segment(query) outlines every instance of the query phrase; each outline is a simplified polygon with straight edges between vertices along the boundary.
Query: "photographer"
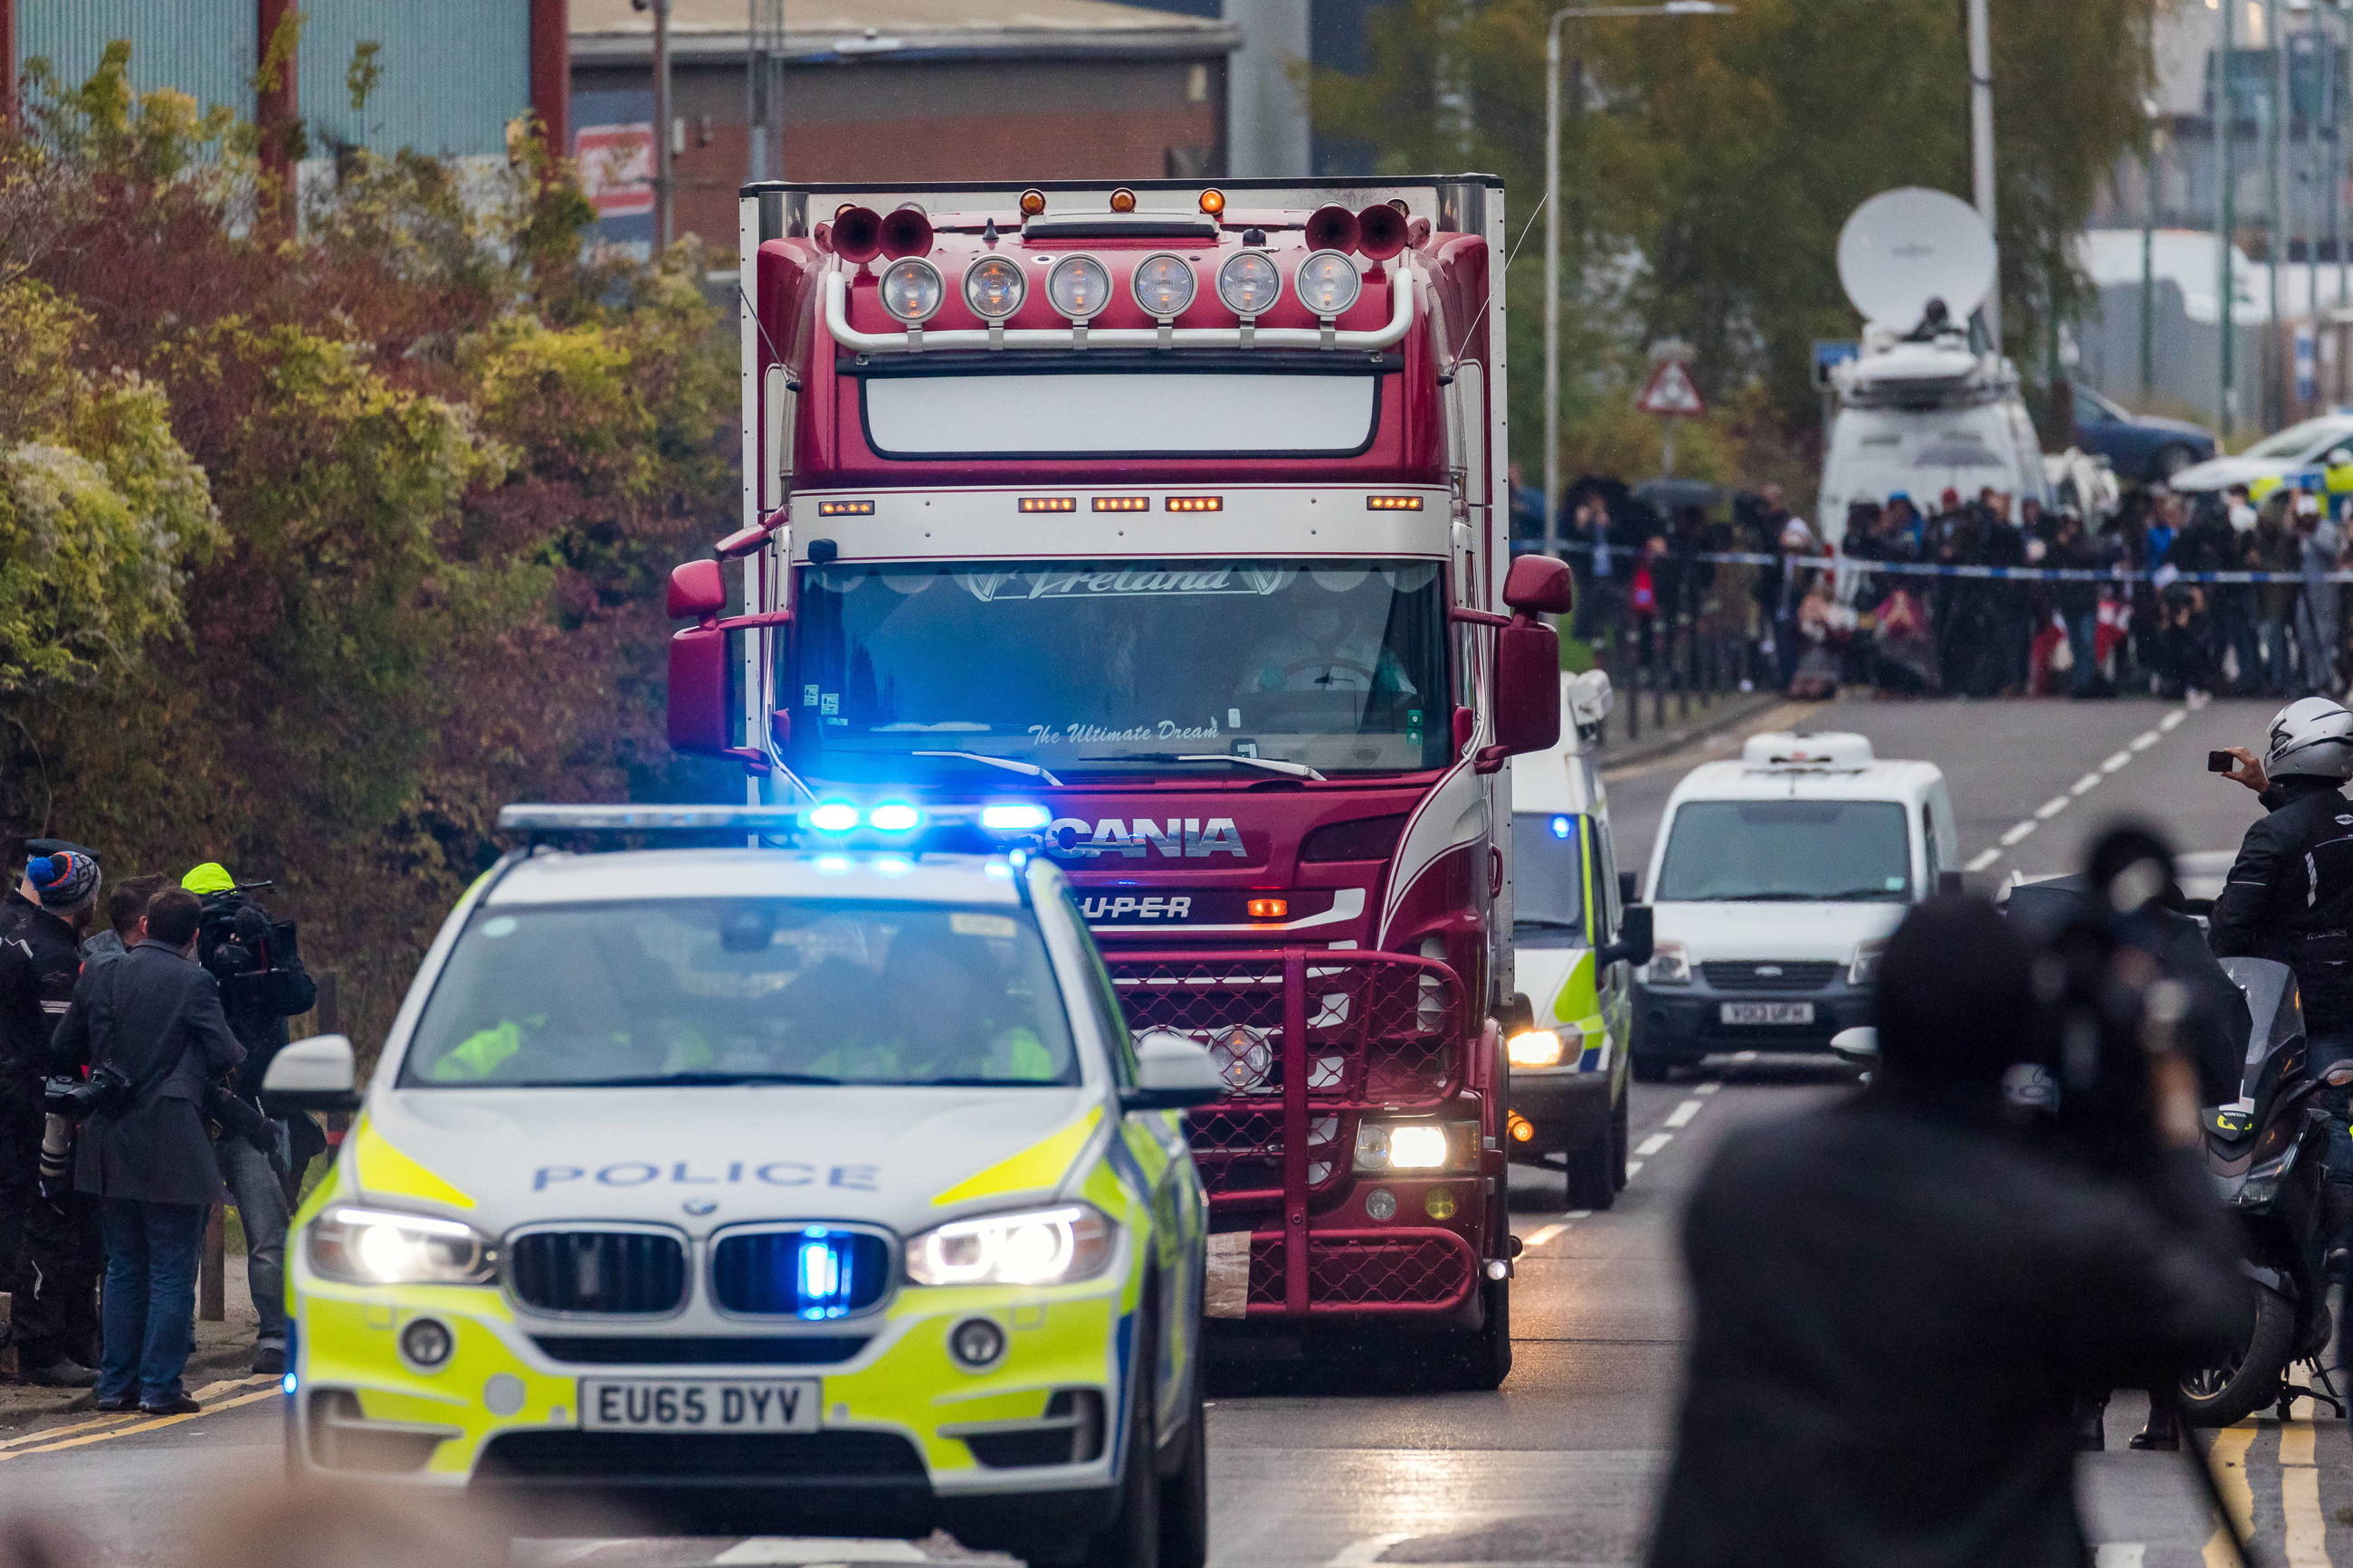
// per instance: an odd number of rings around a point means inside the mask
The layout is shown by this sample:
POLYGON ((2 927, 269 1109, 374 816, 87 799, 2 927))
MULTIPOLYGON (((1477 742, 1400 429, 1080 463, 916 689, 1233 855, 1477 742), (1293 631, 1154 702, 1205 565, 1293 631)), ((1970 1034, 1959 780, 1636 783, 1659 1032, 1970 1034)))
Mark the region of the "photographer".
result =
POLYGON ((241 1106, 215 1105, 211 1111, 222 1128, 216 1141, 219 1172, 239 1213, 246 1237, 248 1280, 259 1320, 251 1366, 256 1373, 283 1373, 287 1328, 284 1308, 283 1257, 291 1205, 291 1182, 316 1151, 317 1129, 307 1118, 275 1124, 274 1154, 264 1154, 239 1127, 259 1111, 259 1088, 270 1062, 289 1040, 286 1018, 311 1009, 317 987, 301 964, 292 923, 275 921, 248 893, 259 884, 242 887, 218 863, 206 863, 188 872, 181 886, 202 900, 196 959, 217 982, 228 1026, 246 1053, 231 1089, 241 1106))
POLYGON ((1649 1559, 1650 1568, 2081 1568, 2091 1557, 2073 1493, 2076 1435, 2071 1398, 2077 1384, 2152 1385, 2233 1342, 2248 1308, 2235 1238, 2198 1160, 2195 1073, 2177 1057, 2156 1063, 2116 1131, 2137 1151, 2125 1167, 2060 1154, 2020 1127, 2003 1089, 2013 1066, 2053 1060, 2052 1017, 2038 1001, 2036 950, 1985 901, 1943 898, 1915 909, 1884 950, 1876 998, 1881 1068, 1864 1092, 1830 1109, 1733 1133, 1712 1163, 1687 1215, 1683 1237, 1694 1307, 1693 1346, 1675 1455, 1649 1559))
POLYGON ((10 1331, 22 1381, 51 1386, 87 1387, 95 1381, 99 1251, 94 1207, 40 1178, 44 1136, 43 1084, 52 1036, 69 1006, 81 967, 77 944, 92 921, 102 879, 98 860, 88 853, 61 850, 32 858, 23 882, 32 905, 0 945, 0 1259, 5 1259, 12 1301, 10 1331))
MULTIPOLYGON (((2268 752, 2260 761, 2246 748, 2227 749, 2236 764, 2223 775, 2255 792, 2268 815, 2250 826, 2211 917, 2211 943, 2219 956, 2252 956, 2284 962, 2295 973, 2308 1033, 2308 1069, 2315 1077, 2353 1055, 2353 806, 2339 788, 2353 773, 2353 712, 2325 698, 2308 697, 2287 705, 2271 721, 2268 752)), ((2329 1116, 2328 1182, 2324 1189, 2324 1224, 2332 1248, 2342 1247, 2353 1217, 2353 1139, 2346 1126, 2351 1090, 2323 1088, 2317 1100, 2329 1116)))

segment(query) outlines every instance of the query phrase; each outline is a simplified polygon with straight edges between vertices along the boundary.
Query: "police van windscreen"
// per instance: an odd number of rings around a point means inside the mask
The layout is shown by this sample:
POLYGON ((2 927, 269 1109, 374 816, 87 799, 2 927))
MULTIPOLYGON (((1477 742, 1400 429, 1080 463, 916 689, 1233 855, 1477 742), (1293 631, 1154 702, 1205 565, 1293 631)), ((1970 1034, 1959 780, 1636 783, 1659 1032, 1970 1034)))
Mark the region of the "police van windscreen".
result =
POLYGON ((1782 800, 1687 801, 1673 814, 1655 901, 1905 901, 1912 888, 1905 808, 1895 801, 1782 800))
POLYGON ((436 985, 401 1068, 404 1087, 662 1087, 833 1084, 976 1087, 1076 1084, 1080 1076, 1060 997, 1039 933, 1027 916, 1002 910, 793 899, 669 900, 480 909, 470 920, 436 985))
POLYGON ((1520 812, 1514 815, 1512 838, 1513 867, 1514 936, 1520 946, 1579 946, 1585 942, 1586 868, 1580 818, 1575 814, 1520 812))
MULTIPOLYGON (((1114 773, 1201 774, 1203 753, 1303 763, 1328 775, 1436 770, 1449 760, 1446 618, 1437 563, 1404 560, 1125 561, 1060 563, 841 563, 804 569, 796 605, 793 660, 782 677, 777 706, 788 713, 797 772, 821 778, 929 777, 946 768, 974 773, 973 757, 1012 759, 1063 777, 1114 773)), ((978 773, 1005 777, 982 761, 978 773)))

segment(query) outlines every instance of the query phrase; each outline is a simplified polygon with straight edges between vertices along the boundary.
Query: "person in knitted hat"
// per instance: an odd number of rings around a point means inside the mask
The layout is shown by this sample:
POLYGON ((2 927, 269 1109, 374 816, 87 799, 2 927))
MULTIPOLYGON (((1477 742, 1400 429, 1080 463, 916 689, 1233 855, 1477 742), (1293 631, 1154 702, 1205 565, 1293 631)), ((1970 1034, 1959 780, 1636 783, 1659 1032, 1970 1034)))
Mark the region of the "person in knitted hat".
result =
POLYGON ((93 853, 48 841, 28 861, 20 890, 34 905, 0 945, 0 1272, 14 1298, 10 1334, 22 1380, 57 1386, 90 1386, 95 1380, 98 1256, 94 1208, 69 1196, 54 1203, 40 1192, 39 1163, 45 1123, 42 1091, 51 1037, 68 1009, 80 968, 79 942, 93 921, 101 886, 100 867, 93 853))

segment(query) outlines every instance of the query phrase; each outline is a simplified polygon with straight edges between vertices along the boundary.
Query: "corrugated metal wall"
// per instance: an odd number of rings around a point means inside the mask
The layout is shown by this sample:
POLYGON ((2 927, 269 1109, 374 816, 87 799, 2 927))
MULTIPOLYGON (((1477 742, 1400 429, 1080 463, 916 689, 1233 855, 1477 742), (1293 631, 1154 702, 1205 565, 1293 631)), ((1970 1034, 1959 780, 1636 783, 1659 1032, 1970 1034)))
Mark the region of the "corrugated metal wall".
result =
POLYGON ((427 153, 502 154, 506 124, 530 109, 529 0, 304 0, 305 23, 298 84, 300 111, 310 125, 314 153, 325 153, 331 141, 389 153, 406 146, 427 153), (380 78, 361 111, 352 110, 346 74, 361 42, 376 41, 380 78))
POLYGON ((45 57, 68 85, 79 84, 96 68, 107 42, 126 38, 132 46, 130 68, 132 85, 142 91, 169 87, 191 94, 200 105, 227 104, 248 119, 255 111, 250 80, 255 68, 256 0, 16 0, 18 62, 45 57))

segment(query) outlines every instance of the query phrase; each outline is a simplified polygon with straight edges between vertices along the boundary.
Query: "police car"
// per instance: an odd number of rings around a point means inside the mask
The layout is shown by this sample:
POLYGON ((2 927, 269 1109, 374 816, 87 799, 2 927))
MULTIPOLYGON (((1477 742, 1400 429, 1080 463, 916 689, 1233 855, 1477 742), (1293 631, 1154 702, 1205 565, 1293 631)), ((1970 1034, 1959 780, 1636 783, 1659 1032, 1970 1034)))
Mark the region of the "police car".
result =
POLYGON ((1206 1205, 1179 1120, 1221 1087, 1205 1051, 1168 1036, 1135 1047, 1064 877, 1042 857, 931 851, 917 838, 1038 811, 1008 805, 942 824, 905 802, 829 802, 814 808, 509 807, 501 826, 533 837, 717 828, 789 847, 563 850, 540 841, 502 859, 459 904, 430 949, 362 1096, 343 1037, 299 1041, 274 1060, 264 1090, 276 1109, 357 1108, 337 1163, 300 1214, 287 1264, 296 1344, 285 1381, 290 1468, 409 1487, 617 1503, 651 1528, 681 1531, 917 1536, 944 1527, 970 1544, 1056 1563, 1201 1564, 1207 1549, 1200 1346, 1206 1205))

